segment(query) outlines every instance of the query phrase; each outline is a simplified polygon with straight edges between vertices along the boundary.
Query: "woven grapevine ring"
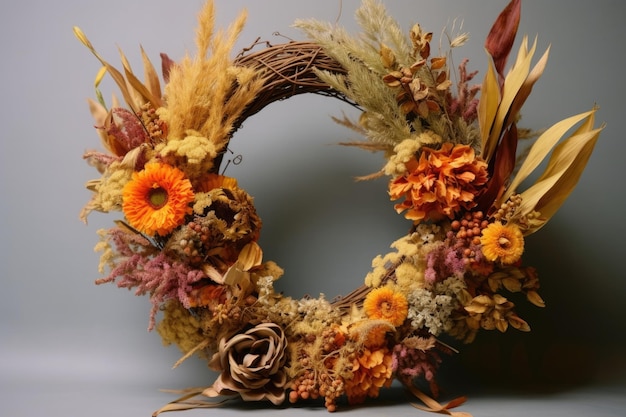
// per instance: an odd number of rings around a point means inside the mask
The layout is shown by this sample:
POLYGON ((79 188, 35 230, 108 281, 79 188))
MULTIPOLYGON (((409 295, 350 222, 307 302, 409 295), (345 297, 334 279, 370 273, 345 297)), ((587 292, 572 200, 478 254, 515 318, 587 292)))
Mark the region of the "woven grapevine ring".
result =
MULTIPOLYGON (((100 56, 80 29, 74 32, 103 65, 96 79, 97 99, 89 102, 105 151, 87 151, 84 156, 102 175, 86 185, 94 193, 80 215, 84 220, 91 211, 123 213, 112 229, 99 231, 101 284, 111 282, 151 298, 150 330, 155 327, 166 344, 176 344, 184 354, 180 362, 193 355, 202 356, 219 375, 210 386, 190 390, 155 413, 220 405, 210 398, 232 397, 250 401, 267 400, 275 404, 322 398, 327 409, 334 412, 343 397, 350 404, 360 403, 397 379, 425 404, 417 408, 452 415, 468 415, 449 410, 463 402, 457 399, 442 405, 414 385, 422 379, 433 397, 437 397, 436 371, 443 357, 456 351, 441 338, 471 343, 480 329, 505 331, 511 327, 527 332, 531 327, 517 315, 506 293, 522 293, 534 305, 543 306, 536 270, 522 262, 525 237, 542 228, 574 188, 601 130, 593 126, 595 109, 563 120, 536 137, 525 158, 517 159, 517 141, 532 134, 516 126, 519 111, 546 64, 547 52, 532 66, 535 47, 524 39, 515 63, 504 73, 519 19, 521 2, 514 0, 501 13, 488 36, 489 68, 481 85, 475 85, 465 59, 457 69, 448 67, 448 55, 433 56, 430 46, 432 34, 415 25, 406 33, 386 12, 382 4, 365 0, 355 15, 364 32, 357 37, 332 24, 311 20, 295 22, 311 40, 274 45, 258 43, 231 58, 231 49, 245 22, 243 13, 226 32, 214 32, 214 7, 209 1, 198 16, 197 53, 176 63, 162 53, 162 78, 143 51, 144 81, 134 74, 124 54, 120 71, 100 56), (284 272, 274 261, 264 261, 258 241, 261 225, 252 197, 234 179, 219 173, 230 140, 246 119, 273 102, 309 92, 341 99, 362 111, 359 120, 337 119, 339 123, 362 134, 366 140, 349 145, 385 153, 385 166, 367 178, 389 177, 389 195, 409 223, 408 233, 392 243, 390 252, 375 258, 363 284, 346 296, 328 302, 324 297, 296 299, 275 292, 273 284, 284 272), (98 88, 103 75, 109 74, 118 86, 125 103, 106 104, 98 88), (521 191, 521 184, 545 158, 548 164, 536 183, 521 191)), ((466 42, 465 35, 450 38, 450 51, 466 42)))

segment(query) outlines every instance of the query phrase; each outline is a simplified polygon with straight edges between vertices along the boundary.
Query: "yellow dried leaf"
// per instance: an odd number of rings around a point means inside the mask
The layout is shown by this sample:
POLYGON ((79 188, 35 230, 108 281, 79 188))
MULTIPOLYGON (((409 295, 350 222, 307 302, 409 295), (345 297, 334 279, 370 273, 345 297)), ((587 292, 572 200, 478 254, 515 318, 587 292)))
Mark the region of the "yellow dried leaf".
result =
POLYGON ((495 70, 491 59, 488 64, 488 68, 481 87, 481 96, 479 102, 477 113, 481 138, 481 148, 483 151, 481 155, 484 159, 484 149, 492 146, 489 142, 490 134, 497 111, 500 100, 500 89, 495 70))
POLYGON ((502 90, 502 95, 491 130, 489 134, 489 138, 483 150, 483 159, 489 161, 495 152, 496 146, 503 130, 506 128, 508 120, 514 120, 516 115, 510 114, 510 109, 518 93, 523 85, 529 74, 532 59, 536 46, 536 41, 530 51, 522 53, 523 45, 520 49, 520 57, 505 78, 502 90))
POLYGON ((506 298, 499 294, 494 294, 493 299, 496 305, 502 305, 508 302, 508 301, 506 298))
POLYGON ((521 289, 521 282, 518 280, 514 278, 509 277, 502 280, 502 283, 505 288, 509 291, 514 292, 519 292, 521 289))
POLYGON ((75 35, 79 40, 85 46, 92 51, 94 51, 94 47, 93 46, 84 33, 79 27, 75 26, 73 28, 73 32, 75 35))
POLYGON ((533 68, 524 82, 513 102, 511 106, 510 112, 513 117, 518 114, 526 100, 530 94, 535 83, 541 76, 546 67, 550 49, 549 46, 540 59, 533 68))
POLYGON ((488 308, 484 305, 475 304, 471 304, 469 305, 464 307, 465 310, 470 313, 480 314, 484 313, 487 309, 488 308))
POLYGON ((596 143, 602 128, 589 131, 578 131, 554 149, 545 171, 535 184, 521 194, 522 202, 518 210, 523 215, 536 211, 541 213, 540 221, 527 230, 525 234, 533 233, 543 226, 556 212, 574 189, 586 165, 596 143))
POLYGON ((531 330, 530 327, 527 322, 515 315, 513 314, 508 317, 508 321, 511 326, 518 330, 527 332, 531 330))
POLYGON ((535 142, 529 151, 517 174, 500 199, 495 205, 498 206, 505 201, 516 192, 517 187, 536 169, 566 132, 572 128, 576 124, 586 118, 590 117, 596 110, 591 111, 572 116, 557 123, 544 132, 535 142))
POLYGON ((508 323, 506 320, 500 319, 502 320, 497 320, 495 323, 496 328, 501 332, 504 333, 508 328, 508 323))
POLYGON ((94 87, 97 89, 99 86, 103 78, 107 71, 107 70, 106 66, 102 66, 96 75, 94 82, 94 87))
POLYGON ((140 49, 143 62, 145 83, 146 86, 151 93, 153 97, 159 101, 159 108, 161 104, 161 91, 160 80, 158 75, 152 63, 142 47, 140 49))
POLYGON ((150 102, 154 109, 158 108, 161 105, 160 100, 157 100, 148 89, 134 74, 126 57, 120 49, 119 51, 123 67, 125 72, 125 75, 129 85, 133 88, 136 94, 142 99, 140 103, 134 104, 139 108, 143 102, 150 102))
POLYGON ((134 101, 132 96, 127 88, 126 81, 122 74, 100 56, 81 29, 75 26, 73 29, 75 35, 83 45, 85 45, 107 70, 118 86, 125 100, 131 109, 137 113, 139 109, 134 105, 134 101))
POLYGON ((382 63, 385 68, 391 69, 395 68, 396 64, 396 59, 395 55, 391 49, 385 45, 381 46, 380 54, 382 63))
POLYGON ((242 268, 241 264, 237 260, 226 272, 223 277, 223 284, 233 287, 236 286, 245 287, 247 288, 250 281, 250 273, 242 268))
MULTIPOLYGON (((586 165, 596 143, 602 128, 577 136, 578 144, 571 147, 571 163, 567 164, 567 168, 560 172, 553 175, 558 179, 550 189, 542 196, 540 201, 535 206, 535 210, 540 212, 545 224, 557 211, 569 196, 578 182, 586 165)), ((539 227, 535 227, 533 231, 537 231, 539 227)))
POLYGON ((238 261, 244 271, 248 271, 252 268, 261 264, 263 254, 261 249, 259 245, 255 242, 250 242, 244 246, 240 253, 238 257, 238 261))
POLYGON ((545 307, 545 303, 544 301, 536 291, 532 290, 527 292, 527 300, 536 306, 541 307, 545 307))
POLYGON ((221 284, 225 283, 224 282, 224 277, 216 268, 209 264, 203 264, 201 268, 203 272, 207 275, 207 277, 216 283, 221 284))

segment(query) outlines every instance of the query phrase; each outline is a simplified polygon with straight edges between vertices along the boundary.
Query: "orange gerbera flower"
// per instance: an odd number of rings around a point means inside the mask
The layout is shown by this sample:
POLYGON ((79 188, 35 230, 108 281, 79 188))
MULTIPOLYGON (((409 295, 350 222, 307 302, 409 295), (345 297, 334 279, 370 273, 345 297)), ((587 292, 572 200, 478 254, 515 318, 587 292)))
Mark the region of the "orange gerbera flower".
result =
POLYGON ((439 151, 425 146, 422 150, 418 160, 414 157, 406 163, 407 173, 392 180, 390 184, 390 196, 393 201, 404 197, 404 201, 395 205, 396 212, 400 213, 406 210, 405 217, 410 220, 419 221, 427 217, 435 219, 446 217, 451 219, 462 209, 469 210, 476 206, 475 198, 483 191, 483 186, 487 183, 488 177, 486 161, 476 157, 473 149, 467 145, 455 145, 451 143, 444 143, 439 151))
POLYGON ((490 224, 482 231, 482 235, 480 239, 482 247, 482 252, 486 259, 493 262, 498 260, 504 264, 512 264, 519 260, 524 250, 524 240, 523 235, 519 227, 514 224, 503 225, 501 222, 497 221, 490 224))
POLYGON ((131 180, 123 188, 123 211, 130 225, 142 232, 151 235, 158 234, 162 236, 166 235, 183 222, 185 216, 191 212, 189 204, 195 199, 191 184, 182 171, 169 165, 160 163, 148 163, 142 171, 134 172, 131 180))
POLYGON ((394 291, 390 288, 386 287, 380 287, 369 292, 364 301, 363 307, 366 314, 370 319, 380 319, 388 321, 395 326, 400 326, 406 318, 408 313, 408 302, 404 294, 394 291))

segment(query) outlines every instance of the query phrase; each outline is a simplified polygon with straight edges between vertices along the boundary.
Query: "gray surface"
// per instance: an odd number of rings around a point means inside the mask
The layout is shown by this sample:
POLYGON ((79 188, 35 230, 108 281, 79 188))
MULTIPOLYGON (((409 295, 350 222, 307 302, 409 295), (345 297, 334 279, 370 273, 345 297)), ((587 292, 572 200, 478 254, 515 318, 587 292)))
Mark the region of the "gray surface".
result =
MULTIPOLYGON (((0 137, 0 227, 5 241, 0 256, 0 416, 144 416, 172 398, 157 389, 211 384, 202 362, 190 361, 177 370, 169 370, 179 354, 174 348, 163 348, 156 333, 146 333, 149 303, 113 286, 96 287, 96 229, 110 226, 113 216, 93 214, 87 227, 78 222, 78 212, 90 195, 81 186, 96 174, 80 160, 83 150, 98 145, 84 99, 94 96, 91 86, 99 64, 72 36, 71 26, 80 25, 100 52, 115 64, 119 45, 139 69, 138 46, 140 42, 155 61, 162 50, 177 60, 193 43, 194 19, 202 1, 154 1, 32 0, 4 5, 0 19, 1 87, 0 137)), ((623 24, 625 3, 607 0, 555 2, 525 1, 520 32, 539 37, 540 50, 552 43, 550 63, 524 111, 524 124, 538 129, 599 103, 598 120, 608 124, 577 190, 551 223, 529 241, 526 260, 538 267, 548 308, 540 310, 520 304, 520 312, 534 326, 531 334, 486 335, 448 364, 442 377, 449 395, 471 394, 465 409, 477 416, 624 416, 624 349, 625 345, 623 239, 626 234, 623 169, 626 146, 623 136, 624 83, 623 24), (523 365, 529 357, 534 367, 523 365)), ((275 260, 287 270, 279 288, 292 296, 323 292, 333 297, 359 285, 372 259, 408 228, 386 201, 384 182, 352 184, 351 176, 369 173, 379 168, 381 157, 331 145, 353 137, 328 119, 346 109, 341 103, 318 97, 301 97, 273 105, 248 121, 235 138, 231 148, 244 156, 244 163, 228 171, 255 196, 265 227, 261 242, 267 259, 275 260)), ((482 41, 504 1, 405 1, 388 1, 390 10, 407 29, 417 20, 437 36, 444 25, 459 17, 472 37, 470 44, 457 52, 455 60, 469 55, 472 66, 484 72, 482 41)), ((271 35, 277 30, 289 38, 302 39, 289 25, 299 16, 336 20, 340 2, 240 1, 218 1, 218 21, 225 26, 242 6, 248 7, 251 15, 238 47, 248 46, 258 35, 276 43, 284 41, 271 35)), ((397 390, 390 390, 382 400, 347 412, 362 415, 416 415, 397 390)), ((247 405, 185 415, 236 415, 244 410, 274 416, 275 409, 247 405)), ((345 0, 340 23, 353 27, 352 14, 358 2, 345 0)), ((307 415, 326 411, 302 407, 283 415, 307 415)), ((103 89, 107 98, 112 90, 110 82, 103 89)))

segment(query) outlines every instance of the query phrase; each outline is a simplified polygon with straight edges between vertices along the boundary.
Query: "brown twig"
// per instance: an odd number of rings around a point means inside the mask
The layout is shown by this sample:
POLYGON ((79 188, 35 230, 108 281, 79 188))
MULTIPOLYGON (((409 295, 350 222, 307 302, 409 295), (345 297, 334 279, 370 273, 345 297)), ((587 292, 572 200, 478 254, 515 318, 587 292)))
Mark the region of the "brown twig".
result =
MULTIPOLYGON (((345 74, 346 70, 335 60, 327 55, 320 46, 312 42, 294 41, 276 45, 272 45, 257 39, 252 46, 244 49, 234 60, 234 65, 250 67, 257 70, 264 75, 265 83, 260 92, 252 103, 248 105, 234 125, 231 136, 238 130, 246 119, 257 113, 269 104, 300 94, 310 93, 337 98, 353 106, 359 107, 355 103, 319 79, 314 69, 340 74, 345 74), (259 45, 266 45, 263 49, 257 51, 253 49, 259 45)), ((221 155, 216 162, 216 166, 219 167, 221 160, 221 155)))
POLYGON ((269 46, 259 51, 248 53, 250 50, 244 52, 235 59, 235 65, 251 67, 266 73, 266 83, 257 97, 245 110, 236 126, 239 127, 244 120, 260 111, 264 107, 276 101, 282 100, 299 94, 310 93, 334 97, 356 106, 356 104, 320 80, 314 70, 315 69, 341 74, 345 74, 346 70, 335 60, 329 57, 319 45, 309 42, 292 42, 269 46))

